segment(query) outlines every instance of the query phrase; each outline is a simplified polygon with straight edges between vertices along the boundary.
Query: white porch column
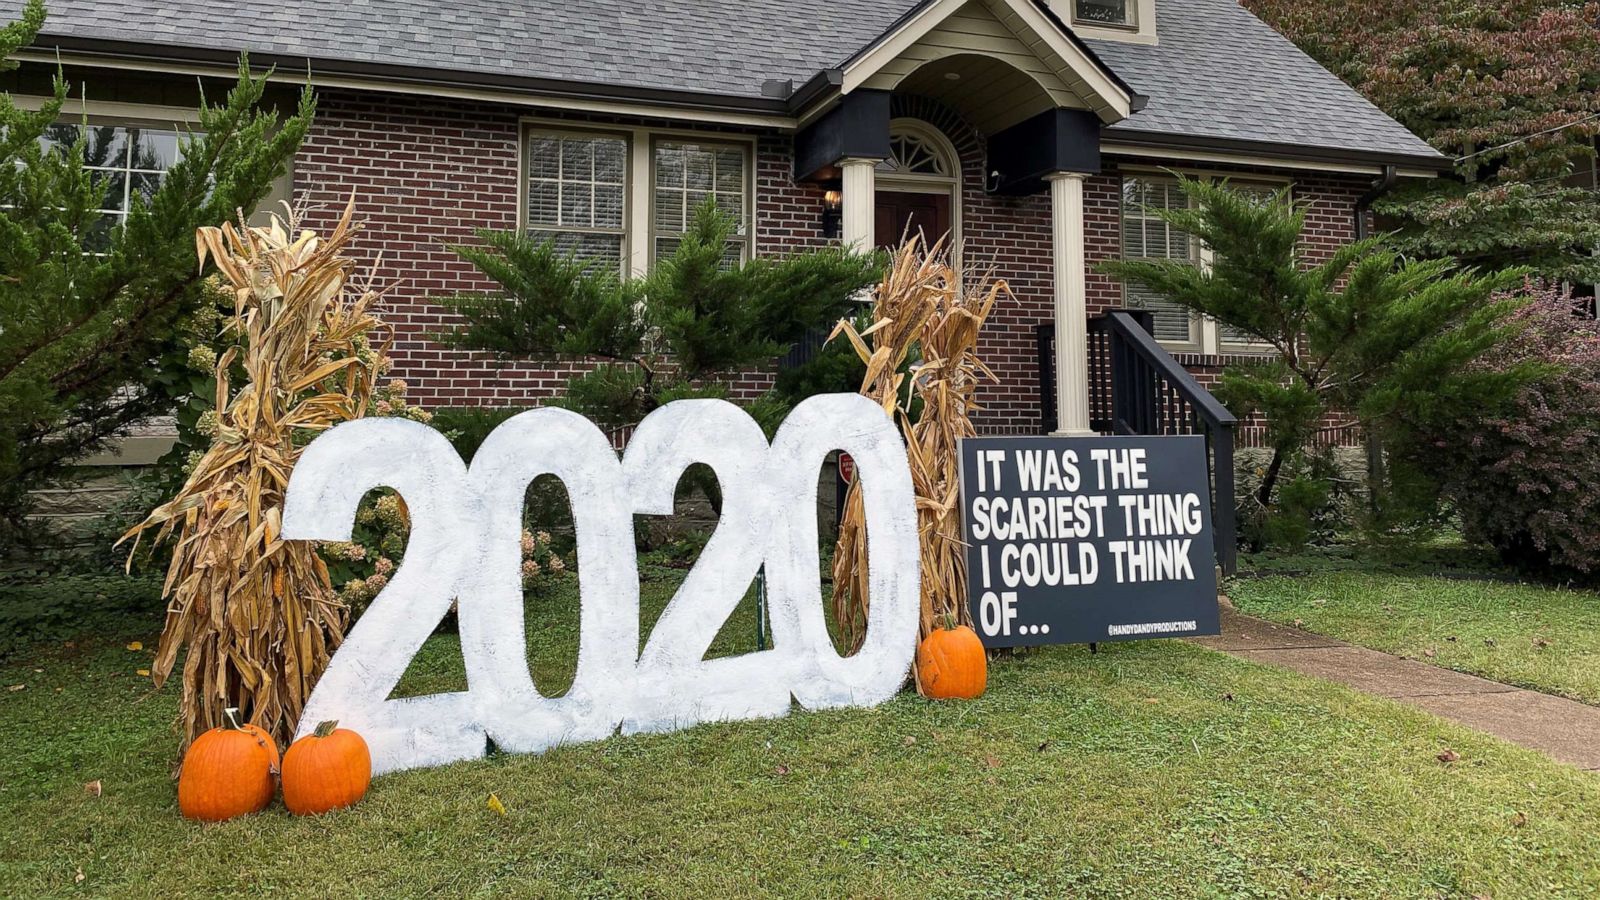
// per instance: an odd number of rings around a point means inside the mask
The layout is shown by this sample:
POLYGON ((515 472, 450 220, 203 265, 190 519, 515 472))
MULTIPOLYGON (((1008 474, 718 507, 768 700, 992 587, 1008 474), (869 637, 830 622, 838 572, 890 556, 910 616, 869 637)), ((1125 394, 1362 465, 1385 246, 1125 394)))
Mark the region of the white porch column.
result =
POLYGON ((871 251, 876 247, 874 231, 875 221, 875 173, 878 160, 867 158, 848 158, 839 163, 842 171, 841 210, 841 234, 843 245, 865 251, 871 251))
POLYGON ((1088 352, 1084 226, 1084 173, 1058 172, 1047 176, 1052 200, 1055 335, 1055 361, 1057 388, 1058 435, 1079 436, 1091 434, 1088 398, 1088 352))

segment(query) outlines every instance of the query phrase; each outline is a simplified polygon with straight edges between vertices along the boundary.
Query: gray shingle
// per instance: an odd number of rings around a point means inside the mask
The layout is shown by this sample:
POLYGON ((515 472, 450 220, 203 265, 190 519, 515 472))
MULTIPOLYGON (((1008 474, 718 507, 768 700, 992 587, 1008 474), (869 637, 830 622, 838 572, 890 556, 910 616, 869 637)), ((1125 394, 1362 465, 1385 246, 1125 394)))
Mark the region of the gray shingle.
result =
MULTIPOLYGON (((52 0, 44 45, 50 35, 140 41, 159 31, 169 44, 209 49, 248 50, 294 56, 723 94, 748 98, 759 97, 762 80, 774 78, 803 82, 877 36, 914 3, 910 0, 765 0, 747 3, 716 0, 453 0, 448 7, 425 0, 350 0, 334 3, 293 0, 234 0, 221 4, 203 0, 52 0), (604 61, 594 52, 597 47, 611 51, 604 61)), ((19 0, 0 0, 0 17, 14 17, 19 0)))
MULTIPOLYGON (((52 0, 42 45, 49 46, 51 37, 116 41, 304 58, 716 94, 741 99, 758 99, 767 79, 791 80, 798 85, 846 60, 917 4, 917 0, 763 0, 759 3, 699 0, 456 0, 446 7, 424 0, 346 0, 336 3, 295 0, 148 0, 52 0)), ((1116 73, 1149 98, 1149 106, 1111 131, 1287 144, 1388 154, 1438 156, 1432 150, 1231 0, 1158 0, 1158 47, 1096 40, 1087 42, 1116 73)), ((0 0, 0 18, 14 18, 20 0, 0 0)))
POLYGON ((1108 131, 1135 131, 1441 158, 1438 153, 1233 0, 1157 0, 1158 46, 1098 40, 1086 40, 1105 63, 1150 100, 1146 108, 1108 131))

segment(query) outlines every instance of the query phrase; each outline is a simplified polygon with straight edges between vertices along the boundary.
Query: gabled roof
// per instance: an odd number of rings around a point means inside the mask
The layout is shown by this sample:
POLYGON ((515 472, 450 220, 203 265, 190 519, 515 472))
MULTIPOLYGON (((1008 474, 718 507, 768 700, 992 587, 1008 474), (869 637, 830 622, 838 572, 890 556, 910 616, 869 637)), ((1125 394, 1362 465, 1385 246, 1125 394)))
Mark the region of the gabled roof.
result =
MULTIPOLYGON (((349 75, 494 86, 505 90, 695 103, 781 115, 795 113, 781 84, 799 86, 844 65, 920 4, 915 0, 763 0, 734 4, 719 0, 386 0, 228 0, 54 0, 38 47, 146 58, 154 65, 180 61, 224 62, 247 50, 255 62, 276 62, 285 70, 349 75)), ((1433 163, 1443 158, 1231 0, 1157 0, 1160 43, 1156 47, 1090 39, 1080 42, 1150 104, 1108 130, 1108 135, 1145 142, 1226 141, 1433 163)), ((0 0, 0 18, 15 18, 22 0, 0 0)))
POLYGON ((1014 23, 1013 35, 1018 38, 1023 52, 1044 62, 1059 63, 1058 75, 1075 88, 1076 96, 1109 123, 1122 120, 1146 101, 1110 68, 1040 0, 922 0, 894 23, 889 30, 856 52, 840 67, 844 91, 868 84, 873 75, 895 59, 905 48, 931 33, 963 9, 979 8, 980 14, 999 15, 1014 23))

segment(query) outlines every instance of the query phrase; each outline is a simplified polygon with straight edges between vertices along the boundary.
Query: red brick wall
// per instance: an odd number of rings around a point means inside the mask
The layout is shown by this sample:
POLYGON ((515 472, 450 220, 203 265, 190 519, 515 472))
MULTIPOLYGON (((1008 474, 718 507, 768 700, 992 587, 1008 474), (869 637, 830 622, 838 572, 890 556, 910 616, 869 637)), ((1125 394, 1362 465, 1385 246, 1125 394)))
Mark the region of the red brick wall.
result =
MULTIPOLYGON (((414 400, 425 405, 530 405, 554 393, 577 366, 503 362, 439 347, 427 337, 449 323, 427 296, 492 288, 448 247, 473 240, 474 228, 508 229, 516 226, 519 109, 506 106, 327 90, 320 93, 318 119, 295 164, 296 193, 311 203, 310 226, 328 228, 353 190, 366 230, 356 243, 357 254, 369 261, 382 257, 381 281, 392 284, 385 315, 397 330, 394 374, 410 383, 414 400)), ((1034 327, 1053 315, 1049 195, 998 197, 985 192, 982 141, 969 133, 950 135, 963 156, 962 218, 963 264, 968 273, 990 273, 1008 281, 1017 299, 994 312, 980 351, 1001 381, 980 391, 979 428, 988 433, 1033 433, 1039 426, 1039 387, 1034 327)), ((759 135, 756 164, 756 252, 773 254, 820 246, 821 189, 792 183, 790 137, 771 133, 759 135)), ((1108 160, 1105 173, 1088 179, 1085 192, 1090 314, 1122 305, 1121 285, 1092 270, 1096 263, 1120 255, 1120 174, 1116 160, 1108 160)), ((1305 249, 1307 261, 1319 260, 1352 237, 1351 208, 1366 184, 1364 177, 1291 173, 1297 197, 1312 204, 1305 249)), ((1184 357, 1203 383, 1214 378, 1222 359, 1184 357)), ((755 373, 739 380, 736 392, 746 398, 766 388, 771 376, 755 373)), ((1246 174, 1267 171, 1208 166, 1209 170, 1246 174)))
MULTIPOLYGON (((326 90, 319 93, 318 119, 295 161, 295 197, 309 203, 308 227, 330 229, 353 191, 365 229, 354 245, 355 254, 368 264, 381 259, 380 282, 391 285, 383 317, 396 328, 393 375, 409 382, 411 399, 427 407, 474 405, 528 406, 557 393, 568 377, 584 368, 583 363, 506 362, 444 348, 428 338, 449 325, 449 316, 425 298, 494 288, 449 247, 474 241, 475 229, 515 229, 518 205, 518 121, 526 111, 506 106, 326 90)), ((756 167, 756 248, 761 255, 823 244, 820 229, 821 190, 792 184, 789 138, 773 134, 759 137, 756 167)), ((770 384, 770 376, 754 372, 735 385, 738 396, 754 396, 770 384)), ((617 120, 587 117, 608 125, 617 120)), ((628 123, 667 126, 665 122, 628 123)))

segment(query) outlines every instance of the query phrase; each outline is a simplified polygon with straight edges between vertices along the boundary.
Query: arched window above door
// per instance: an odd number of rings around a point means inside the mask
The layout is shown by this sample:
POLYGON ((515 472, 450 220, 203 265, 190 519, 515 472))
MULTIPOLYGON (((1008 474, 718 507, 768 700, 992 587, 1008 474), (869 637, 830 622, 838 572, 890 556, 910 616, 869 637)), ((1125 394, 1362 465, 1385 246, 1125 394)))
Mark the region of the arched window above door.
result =
POLYGON ((902 120, 891 124, 890 143, 891 155, 877 164, 877 172, 886 175, 917 175, 952 178, 958 173, 958 166, 946 140, 922 123, 902 120))

